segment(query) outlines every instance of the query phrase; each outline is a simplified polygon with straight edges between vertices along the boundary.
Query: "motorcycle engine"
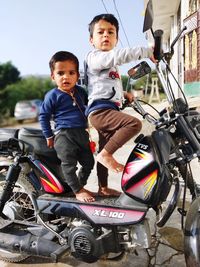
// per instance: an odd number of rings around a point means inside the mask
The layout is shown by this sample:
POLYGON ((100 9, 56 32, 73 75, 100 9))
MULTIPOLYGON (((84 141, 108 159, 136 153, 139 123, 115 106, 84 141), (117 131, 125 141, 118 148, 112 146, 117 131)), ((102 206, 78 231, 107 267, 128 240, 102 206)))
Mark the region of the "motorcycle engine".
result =
POLYGON ((99 258, 100 256, 104 254, 104 250, 103 252, 102 249, 101 240, 97 240, 98 236, 96 232, 94 230, 90 225, 83 224, 79 226, 74 228, 73 229, 69 235, 69 245, 71 249, 71 254, 76 258, 82 261, 89 263, 96 262, 99 258))
POLYGON ((97 261, 103 255, 111 253, 119 253, 123 251, 130 251, 130 249, 137 247, 149 248, 151 241, 151 235, 148 220, 145 220, 138 224, 134 225, 120 226, 113 228, 109 228, 102 227, 98 228, 94 228, 86 221, 75 219, 71 224, 70 229, 68 233, 68 244, 71 250, 71 255, 80 260, 88 263, 92 263, 97 261))

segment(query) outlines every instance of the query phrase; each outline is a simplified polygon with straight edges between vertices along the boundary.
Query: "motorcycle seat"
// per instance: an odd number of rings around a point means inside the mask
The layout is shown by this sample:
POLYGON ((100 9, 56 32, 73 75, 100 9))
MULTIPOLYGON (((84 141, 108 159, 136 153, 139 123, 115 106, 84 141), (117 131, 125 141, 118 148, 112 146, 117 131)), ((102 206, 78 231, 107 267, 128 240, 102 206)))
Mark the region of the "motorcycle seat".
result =
MULTIPOLYGON (((47 145, 47 144, 46 140, 43 134, 41 129, 33 128, 21 128, 18 135, 20 140, 21 140, 29 144, 33 147, 33 151, 36 155, 40 155, 53 159, 57 159, 57 154, 55 150, 56 149, 50 148, 47 145)), ((29 149, 31 148, 27 146, 27 151, 31 150, 29 149)))

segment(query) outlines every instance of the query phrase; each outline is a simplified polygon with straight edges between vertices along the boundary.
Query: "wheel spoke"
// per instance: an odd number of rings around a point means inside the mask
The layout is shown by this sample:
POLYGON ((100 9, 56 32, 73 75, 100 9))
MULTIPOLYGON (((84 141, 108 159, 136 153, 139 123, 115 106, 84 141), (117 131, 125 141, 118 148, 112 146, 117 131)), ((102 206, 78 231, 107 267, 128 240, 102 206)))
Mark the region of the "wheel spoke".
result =
MULTIPOLYGON (((15 219, 23 221, 27 221, 36 222, 34 207, 30 196, 31 192, 34 192, 35 190, 34 186, 31 184, 24 173, 21 173, 19 178, 13 190, 12 196, 10 198, 6 203, 4 208, 6 216, 11 219, 15 219)), ((27 254, 23 253, 16 253, 10 252, 5 249, 0 249, 0 258, 6 261, 11 262, 20 262, 27 258, 28 256, 27 254)), ((5 179, 7 171, 0 170, 0 195, 2 194, 5 183, 5 179)))

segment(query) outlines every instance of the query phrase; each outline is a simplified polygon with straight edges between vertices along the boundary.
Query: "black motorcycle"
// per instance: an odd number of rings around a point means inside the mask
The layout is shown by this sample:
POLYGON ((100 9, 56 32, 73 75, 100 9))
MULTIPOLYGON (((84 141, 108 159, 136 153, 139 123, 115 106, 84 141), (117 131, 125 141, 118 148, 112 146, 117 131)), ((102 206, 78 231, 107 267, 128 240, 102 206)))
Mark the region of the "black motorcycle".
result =
MULTIPOLYGON (((184 192, 188 188, 191 194, 191 205, 186 213, 185 206, 185 193, 182 200, 183 206, 179 211, 186 220, 183 224, 185 257, 187 266, 200 266, 199 249, 199 227, 200 221, 199 210, 200 204, 199 189, 194 180, 190 168, 190 162, 195 158, 200 158, 200 114, 196 111, 189 108, 187 101, 182 91, 182 98, 175 99, 168 75, 173 77, 169 65, 170 59, 173 55, 173 47, 182 33, 183 29, 172 44, 170 52, 164 53, 161 48, 162 31, 152 32, 155 39, 155 56, 158 60, 156 69, 170 106, 159 112, 157 118, 148 113, 143 107, 141 101, 137 99, 131 104, 124 103, 124 106, 132 106, 140 115, 155 126, 151 135, 139 135, 135 141, 135 145, 126 162, 121 181, 122 193, 119 197, 111 198, 97 197, 96 202, 86 203, 77 201, 71 194, 69 187, 61 181, 62 173, 59 160, 54 150, 47 147, 41 130, 24 128, 20 129, 0 129, 0 242, 0 259, 11 262, 19 262, 33 255, 50 257, 55 261, 64 253, 68 251, 76 258, 87 263, 91 263, 110 253, 118 254, 131 251, 138 247, 149 248, 151 243, 151 236, 149 223, 147 216, 149 209, 154 210, 158 219, 156 223, 158 227, 164 226, 176 207, 181 191, 180 180, 184 182, 184 192), (168 203, 167 209, 162 209, 162 203, 168 203), (160 63, 165 66, 164 74, 160 63), (170 194, 170 202, 166 201, 170 194)), ((151 69, 146 62, 142 62, 129 72, 133 80, 149 73, 151 69)), ((149 0, 146 12, 144 32, 152 27, 152 4, 149 0)))

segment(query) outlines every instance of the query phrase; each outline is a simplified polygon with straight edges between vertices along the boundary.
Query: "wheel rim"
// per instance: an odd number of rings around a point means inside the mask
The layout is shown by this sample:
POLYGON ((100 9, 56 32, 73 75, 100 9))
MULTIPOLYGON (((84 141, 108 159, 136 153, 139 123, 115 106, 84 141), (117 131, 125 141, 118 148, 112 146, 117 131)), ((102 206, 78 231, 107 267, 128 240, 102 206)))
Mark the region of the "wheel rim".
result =
MULTIPOLYGON (((13 193, 11 197, 7 202, 3 211, 4 214, 9 218, 13 220, 13 219, 29 221, 35 221, 35 214, 33 204, 29 194, 25 190, 25 189, 21 184, 17 183, 13 189, 13 193)), ((2 191, 5 181, 1 181, 0 184, 0 195, 2 191)))
MULTIPOLYGON (((27 180, 25 176, 23 175, 16 184, 13 190, 13 193, 11 197, 7 202, 3 211, 3 212, 8 218, 12 220, 15 219, 24 221, 35 222, 36 220, 34 209, 34 207, 31 199, 30 194, 34 189, 34 187, 27 180)), ((10 262, 20 262, 24 260, 30 256, 24 253, 14 253, 0 248, 0 258, 5 261, 10 262)), ((1 195, 3 188, 5 184, 5 179, 7 172, 6 168, 5 170, 0 170, 0 195, 1 195)))

